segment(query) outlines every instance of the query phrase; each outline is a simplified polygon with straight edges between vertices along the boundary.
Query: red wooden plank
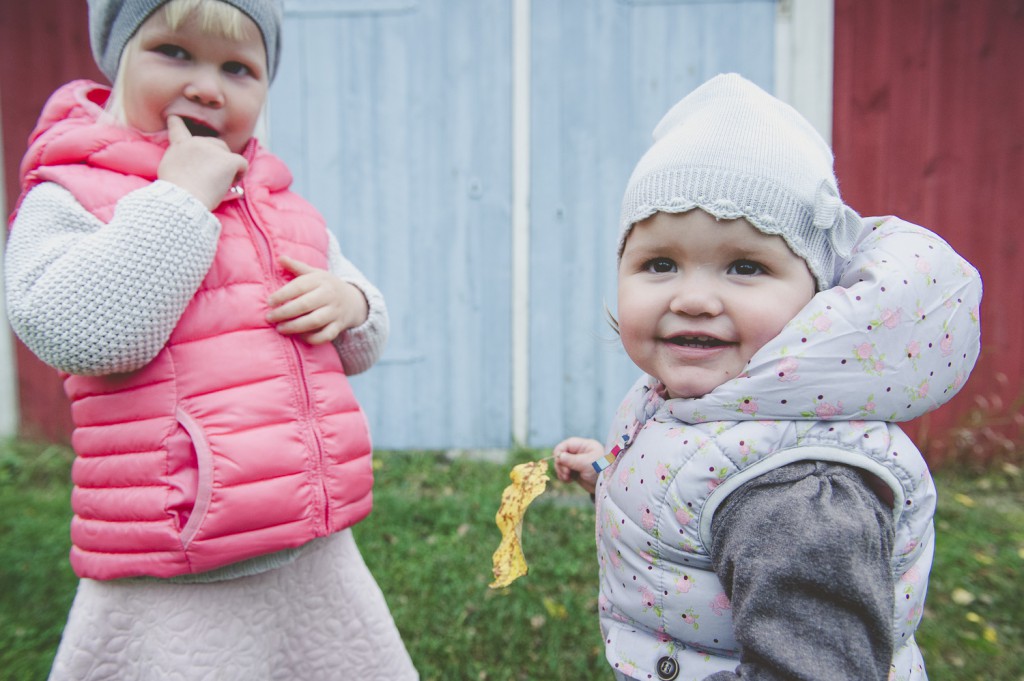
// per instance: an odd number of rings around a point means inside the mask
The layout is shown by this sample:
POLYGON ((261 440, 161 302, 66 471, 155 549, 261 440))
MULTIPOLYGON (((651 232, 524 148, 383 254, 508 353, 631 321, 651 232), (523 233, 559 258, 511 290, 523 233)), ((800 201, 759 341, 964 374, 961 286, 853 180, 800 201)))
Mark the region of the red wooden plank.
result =
POLYGON ((834 143, 838 173, 846 200, 864 215, 896 214, 935 230, 981 270, 987 292, 982 307, 983 353, 976 371, 961 395, 917 428, 919 435, 932 435, 932 456, 938 458, 952 446, 948 437, 934 437, 969 415, 977 420, 975 432, 984 442, 1001 435, 1021 440, 1014 401, 1024 392, 1024 298, 1017 293, 1024 288, 1024 268, 1019 266, 1020 237, 1014 207, 1024 193, 1024 89, 1017 84, 1024 69, 1024 0, 970 0, 938 2, 934 0, 835 0, 834 143))
MULTIPOLYGON (((75 78, 87 77, 104 80, 92 60, 88 39, 86 2, 58 0, 6 1, 0 2, 0 100, 2 106, 5 194, 8 208, 13 207, 18 195, 18 167, 25 150, 27 138, 47 97, 61 84, 75 78)), ((55 441, 67 440, 70 434, 70 415, 60 382, 54 370, 43 364, 18 342, 16 349, 21 422, 20 431, 23 436, 55 441)))

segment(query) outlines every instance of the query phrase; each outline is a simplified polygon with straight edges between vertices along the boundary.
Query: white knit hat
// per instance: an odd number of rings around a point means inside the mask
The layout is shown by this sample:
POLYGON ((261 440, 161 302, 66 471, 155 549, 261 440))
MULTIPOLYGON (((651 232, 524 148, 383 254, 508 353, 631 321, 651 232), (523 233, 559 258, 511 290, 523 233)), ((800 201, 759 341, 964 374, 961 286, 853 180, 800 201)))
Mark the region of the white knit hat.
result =
MULTIPOLYGON (((124 47, 146 19, 170 0, 88 0, 90 37, 91 45, 96 63, 111 82, 115 80, 124 47)), ((273 81, 279 63, 283 9, 282 0, 220 0, 238 9, 251 18, 261 31, 267 55, 268 80, 273 81)))
POLYGON ((781 235, 795 253, 806 261, 821 291, 834 286, 838 268, 849 255, 860 231, 860 217, 841 200, 833 170, 833 154, 823 139, 797 111, 735 73, 714 77, 683 98, 665 115, 654 131, 654 142, 633 170, 623 201, 620 223, 619 255, 632 225, 657 212, 679 213, 698 208, 720 219, 744 218, 764 234, 781 235))

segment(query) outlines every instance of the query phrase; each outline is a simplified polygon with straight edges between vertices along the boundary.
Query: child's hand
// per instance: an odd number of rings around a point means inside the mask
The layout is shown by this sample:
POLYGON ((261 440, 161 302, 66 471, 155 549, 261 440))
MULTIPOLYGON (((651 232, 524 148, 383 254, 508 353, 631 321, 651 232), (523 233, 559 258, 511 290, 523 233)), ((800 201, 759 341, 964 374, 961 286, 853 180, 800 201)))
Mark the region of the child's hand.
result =
POLYGON ((170 144, 158 167, 158 178, 174 183, 192 194, 211 211, 219 205, 234 181, 247 170, 247 161, 241 155, 231 152, 223 140, 212 137, 194 137, 179 116, 170 115, 167 120, 168 131, 170 144))
POLYGON ((596 440, 577 437, 571 437, 557 444, 553 450, 555 465, 555 471, 559 479, 564 482, 576 481, 583 489, 592 494, 595 490, 598 474, 591 464, 605 455, 604 446, 596 440))
POLYGON ((288 335, 299 334, 308 344, 315 345, 332 341, 345 330, 362 324, 368 317, 369 309, 365 296, 357 287, 340 279, 327 271, 319 269, 287 256, 281 256, 278 263, 295 275, 294 279, 273 293, 267 301, 272 309, 266 319, 273 324, 280 333, 288 335))

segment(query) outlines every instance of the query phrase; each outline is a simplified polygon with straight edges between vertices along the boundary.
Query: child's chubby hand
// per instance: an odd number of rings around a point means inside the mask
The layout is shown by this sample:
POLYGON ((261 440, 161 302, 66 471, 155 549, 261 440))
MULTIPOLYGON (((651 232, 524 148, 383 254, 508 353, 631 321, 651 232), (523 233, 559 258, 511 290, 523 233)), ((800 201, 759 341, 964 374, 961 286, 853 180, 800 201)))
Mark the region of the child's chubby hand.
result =
POLYGON ((191 134, 180 117, 172 115, 167 117, 167 126, 170 144, 158 167, 158 178, 178 185, 196 197, 211 211, 219 205, 230 187, 247 169, 247 162, 244 157, 231 151, 223 140, 213 137, 196 137, 191 134))
POLYGON ((570 437, 557 444, 553 450, 555 471, 560 481, 567 482, 575 481, 585 490, 591 494, 595 491, 598 475, 591 464, 605 455, 604 446, 598 441, 593 439, 577 437, 570 437))
POLYGON ((281 333, 287 335, 300 335, 305 342, 316 345, 332 341, 346 330, 362 324, 368 318, 369 308, 365 296, 356 286, 339 278, 327 271, 313 267, 303 262, 287 256, 281 256, 278 261, 285 269, 295 275, 294 279, 272 293, 268 300, 271 309, 266 318, 281 333))

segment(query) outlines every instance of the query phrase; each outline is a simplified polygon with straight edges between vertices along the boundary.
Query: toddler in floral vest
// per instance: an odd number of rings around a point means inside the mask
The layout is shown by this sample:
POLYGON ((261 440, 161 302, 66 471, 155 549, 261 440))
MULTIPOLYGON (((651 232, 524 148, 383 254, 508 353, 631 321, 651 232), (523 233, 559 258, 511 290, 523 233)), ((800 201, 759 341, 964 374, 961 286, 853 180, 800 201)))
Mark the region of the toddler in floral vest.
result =
POLYGON ((980 278, 976 270, 934 233, 894 217, 861 218, 841 201, 827 144, 795 110, 736 74, 715 76, 676 104, 654 130, 654 143, 636 166, 624 195, 619 243, 617 329, 628 356, 644 372, 616 413, 607 444, 573 436, 555 447, 557 474, 595 493, 600 587, 599 609, 607 659, 618 679, 703 680, 753 679, 896 680, 927 678, 914 635, 922 613, 934 542, 935 491, 925 460, 895 422, 909 420, 944 404, 962 387, 979 353, 980 278))

